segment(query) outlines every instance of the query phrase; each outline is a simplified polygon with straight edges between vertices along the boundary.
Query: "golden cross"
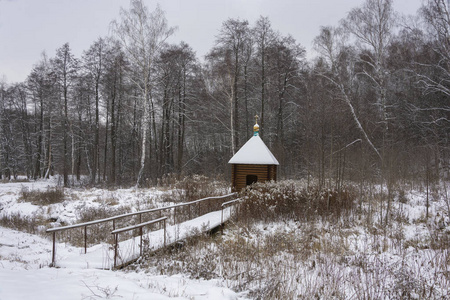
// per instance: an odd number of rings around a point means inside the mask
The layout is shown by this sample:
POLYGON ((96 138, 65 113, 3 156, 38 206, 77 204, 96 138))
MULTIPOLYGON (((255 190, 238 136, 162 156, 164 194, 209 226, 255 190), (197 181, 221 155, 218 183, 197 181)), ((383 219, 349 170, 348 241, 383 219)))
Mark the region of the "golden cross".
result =
POLYGON ((257 125, 257 121, 259 117, 257 116, 259 115, 255 115, 255 122, 257 125))

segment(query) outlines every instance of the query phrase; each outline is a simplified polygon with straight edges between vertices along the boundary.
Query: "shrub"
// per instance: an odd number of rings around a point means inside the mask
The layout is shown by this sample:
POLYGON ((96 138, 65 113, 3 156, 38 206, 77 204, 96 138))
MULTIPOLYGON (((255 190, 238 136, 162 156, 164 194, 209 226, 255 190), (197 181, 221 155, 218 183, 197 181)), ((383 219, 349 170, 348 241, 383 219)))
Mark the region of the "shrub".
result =
POLYGON ((194 175, 183 177, 183 180, 177 180, 174 175, 166 175, 159 182, 159 187, 166 191, 166 192, 159 196, 160 202, 173 202, 177 203, 182 202, 188 202, 216 195, 225 194, 229 192, 229 183, 223 180, 210 178, 202 175, 194 175))
POLYGON ((290 181, 283 181, 281 182, 274 182, 258 183, 246 188, 242 193, 242 196, 245 200, 241 208, 244 219, 248 219, 261 220, 266 222, 287 219, 301 220, 310 218, 316 216, 328 216, 333 215, 338 217, 352 209, 355 203, 356 193, 356 189, 351 186, 347 186, 338 190, 333 190, 321 188, 315 186, 308 188, 296 186, 294 182, 290 181))
POLYGON ((38 233, 38 226, 40 225, 39 218, 32 216, 24 216, 19 212, 15 213, 9 214, 8 215, 4 214, 0 216, 0 226, 32 234, 38 233))
POLYGON ((184 202, 192 201, 211 196, 212 195, 223 194, 227 193, 229 188, 229 184, 222 181, 214 180, 202 175, 194 175, 185 177, 180 181, 177 181, 175 185, 176 191, 179 195, 179 201, 184 202))
POLYGON ((400 189, 398 193, 398 200, 400 203, 404 203, 404 204, 408 203, 408 199, 406 195, 405 196, 405 191, 402 189, 400 189))
MULTIPOLYGON (((131 206, 111 206, 107 203, 106 203, 98 207, 78 207, 77 212, 77 223, 83 223, 115 216, 131 212, 131 206)), ((88 246, 104 242, 113 243, 113 236, 111 235, 112 225, 112 221, 87 226, 87 242, 88 246)), ((72 245, 81 247, 84 246, 84 227, 61 231, 58 235, 58 240, 68 243, 72 245)), ((116 220, 116 228, 124 227, 129 225, 139 223, 134 217, 121 218, 123 219, 116 220)))
POLYGON ((22 187, 20 201, 29 202, 35 205, 47 205, 64 202, 64 192, 63 188, 57 187, 48 187, 46 191, 34 190, 30 190, 26 187, 22 187))
MULTIPOLYGON (((226 286, 253 299, 447 299, 450 284, 448 268, 449 256, 449 241, 440 212, 439 218, 424 220, 418 227, 428 228, 430 232, 410 236, 409 217, 400 201, 393 201, 391 211, 391 224, 380 226, 373 222, 363 222, 367 219, 378 219, 384 201, 375 202, 370 194, 370 200, 362 202, 360 210, 353 209, 356 195, 355 189, 350 185, 334 190, 322 189, 317 186, 306 188, 294 182, 282 181, 254 185, 241 193, 246 200, 242 205, 238 223, 229 222, 224 235, 213 239, 203 236, 193 238, 183 244, 181 249, 175 248, 146 255, 135 268, 163 275, 186 273, 193 278, 220 278, 226 286)), ((383 194, 379 193, 375 196, 382 198, 383 194)))

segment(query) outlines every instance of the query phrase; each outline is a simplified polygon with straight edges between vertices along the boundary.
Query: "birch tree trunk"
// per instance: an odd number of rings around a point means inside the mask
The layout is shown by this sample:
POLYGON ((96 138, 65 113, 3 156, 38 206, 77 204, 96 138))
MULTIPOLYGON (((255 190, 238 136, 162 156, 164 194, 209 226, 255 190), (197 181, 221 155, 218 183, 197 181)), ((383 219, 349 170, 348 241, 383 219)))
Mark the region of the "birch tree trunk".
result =
POLYGON ((137 178, 136 187, 139 186, 144 176, 149 118, 150 118, 149 104, 153 83, 151 73, 155 58, 168 37, 172 35, 175 29, 168 26, 164 13, 158 5, 152 13, 150 13, 142 0, 131 0, 129 11, 121 8, 120 13, 120 21, 116 20, 112 22, 112 28, 114 33, 119 40, 132 66, 130 69, 130 79, 137 88, 140 93, 138 96, 143 114, 141 121, 141 148, 140 167, 137 178))

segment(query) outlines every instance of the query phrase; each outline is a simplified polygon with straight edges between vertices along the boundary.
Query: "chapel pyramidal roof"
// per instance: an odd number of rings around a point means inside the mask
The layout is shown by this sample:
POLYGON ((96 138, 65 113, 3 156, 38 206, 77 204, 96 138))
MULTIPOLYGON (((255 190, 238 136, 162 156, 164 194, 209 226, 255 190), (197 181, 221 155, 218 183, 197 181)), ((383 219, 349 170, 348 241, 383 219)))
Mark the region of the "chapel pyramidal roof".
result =
POLYGON ((256 123, 254 126, 254 134, 239 150, 228 162, 230 164, 247 164, 270 165, 279 165, 279 163, 260 137, 259 134, 259 126, 256 121, 256 123))

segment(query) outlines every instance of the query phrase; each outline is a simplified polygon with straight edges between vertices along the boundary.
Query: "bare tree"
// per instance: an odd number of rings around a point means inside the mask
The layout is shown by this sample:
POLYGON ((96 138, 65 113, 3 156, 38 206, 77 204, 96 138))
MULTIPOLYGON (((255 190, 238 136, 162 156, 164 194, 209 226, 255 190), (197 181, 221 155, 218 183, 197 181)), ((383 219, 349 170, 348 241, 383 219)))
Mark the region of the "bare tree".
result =
POLYGON ((243 51, 246 44, 246 40, 249 32, 248 21, 236 19, 229 19, 223 23, 216 42, 218 50, 221 48, 223 57, 226 62, 227 70, 230 75, 230 117, 231 140, 232 146, 232 153, 234 154, 239 146, 239 131, 240 115, 239 111, 240 101, 240 97, 238 88, 241 78, 242 67, 243 63, 241 61, 243 51))
POLYGON ((386 64, 387 50, 392 38, 394 28, 396 24, 395 17, 396 15, 393 9, 392 0, 367 0, 362 6, 351 10, 346 19, 343 20, 343 27, 353 35, 357 39, 357 44, 362 50, 367 48, 370 52, 362 56, 361 60, 363 64, 362 73, 369 78, 374 85, 374 89, 377 94, 377 103, 381 117, 382 131, 381 160, 383 180, 386 180, 388 192, 387 206, 385 223, 387 224, 390 211, 391 199, 391 192, 394 179, 390 170, 389 161, 386 156, 390 145, 388 141, 389 119, 394 116, 388 116, 388 90, 389 70, 386 64))
POLYGON ((434 78, 425 74, 420 74, 420 81, 426 93, 440 92, 450 97, 450 70, 449 66, 450 62, 450 12, 448 2, 444 0, 427 0, 421 9, 421 14, 428 28, 428 32, 432 45, 434 51, 440 58, 437 64, 428 66, 435 68, 436 72, 440 73, 439 78, 434 78))
POLYGON ((158 5, 152 13, 150 13, 142 0, 132 0, 129 11, 121 8, 120 13, 120 20, 112 21, 112 27, 114 34, 119 40, 129 60, 132 65, 131 69, 134 74, 130 74, 130 78, 140 93, 139 97, 142 106, 143 114, 142 120, 141 151, 140 168, 136 185, 139 185, 142 179, 145 166, 147 139, 147 133, 150 117, 150 107, 153 106, 151 94, 153 86, 152 69, 155 58, 168 37, 174 33, 175 28, 169 27, 166 19, 164 13, 158 5))
POLYGON ((388 220, 391 196, 392 178, 386 158, 388 145, 387 140, 389 125, 388 106, 387 102, 388 92, 389 69, 386 64, 387 50, 391 40, 395 23, 395 14, 393 10, 391 0, 366 0, 362 6, 351 10, 346 18, 342 20, 342 29, 323 28, 321 34, 316 40, 316 47, 328 58, 331 68, 332 78, 328 77, 338 88, 344 100, 350 109, 352 116, 365 139, 380 159, 382 172, 382 181, 387 181, 388 193, 388 203, 386 217, 386 224, 388 220), (355 77, 361 74, 370 80, 376 95, 376 104, 379 109, 380 120, 378 123, 382 125, 382 146, 376 147, 364 129, 354 108, 349 92, 351 83, 349 76, 355 77), (351 64, 343 67, 336 63, 351 52, 340 45, 337 37, 341 36, 342 41, 342 34, 339 30, 344 30, 343 34, 350 33, 356 40, 356 45, 360 55, 353 55, 351 60, 346 61, 351 64))
MULTIPOLYGON (((69 138, 74 139, 73 128, 71 124, 69 116, 70 94, 78 69, 78 61, 71 52, 69 44, 67 43, 56 51, 56 56, 52 61, 54 71, 57 81, 57 85, 59 89, 59 95, 61 103, 60 110, 62 117, 62 130, 61 134, 63 135, 63 171, 64 187, 69 185, 68 177, 70 164, 69 161, 69 151, 71 147, 69 145, 69 138)), ((74 153, 72 150, 72 163, 74 153)))
POLYGON ((183 41, 180 45, 169 45, 162 51, 157 61, 157 70, 159 84, 156 90, 155 97, 159 99, 158 103, 161 113, 158 117, 160 121, 158 156, 158 176, 167 174, 176 170, 179 175, 181 171, 184 148, 187 98, 188 89, 191 82, 191 78, 196 61, 192 49, 183 41))
POLYGON ((270 75, 273 79, 271 81, 271 92, 270 97, 272 104, 269 108, 273 113, 268 115, 274 116, 270 119, 275 120, 275 124, 271 125, 275 128, 275 142, 277 146, 284 144, 285 138, 285 123, 288 118, 286 116, 286 106, 291 106, 292 111, 292 99, 299 83, 300 73, 304 64, 305 52, 304 48, 299 45, 292 36, 283 37, 280 34, 268 49, 267 53, 268 55, 267 59, 270 66, 270 75))
POLYGON ((97 178, 95 177, 100 176, 100 148, 99 144, 100 134, 100 106, 100 86, 102 79, 104 75, 104 64, 106 47, 106 43, 103 38, 99 38, 96 42, 94 42, 88 50, 84 52, 83 59, 83 63, 84 67, 87 72, 89 78, 93 83, 94 87, 95 107, 95 130, 94 132, 95 136, 94 140, 93 167, 93 173, 91 179, 92 183, 96 183, 97 178))
MULTIPOLYGON (((122 114, 126 114, 126 110, 122 108, 122 105, 125 92, 125 85, 124 80, 125 76, 124 71, 127 64, 124 54, 118 42, 111 40, 108 41, 107 55, 105 58, 105 71, 103 88, 109 113, 110 127, 110 143, 111 147, 110 151, 111 155, 109 168, 110 170, 109 182, 116 184, 118 183, 117 169, 119 156, 117 152, 122 152, 122 148, 118 146, 122 140, 120 136, 122 114)), ((105 136, 105 163, 106 161, 106 148, 109 146, 105 136)))
POLYGON ((267 50, 275 40, 276 34, 271 27, 270 21, 268 17, 261 17, 257 21, 255 26, 253 30, 256 47, 256 53, 259 66, 260 70, 260 83, 261 87, 260 92, 260 135, 263 136, 264 134, 264 128, 266 105, 266 97, 267 81, 266 76, 267 70, 267 50))
POLYGON ((387 80, 388 70, 386 63, 387 50, 392 36, 395 23, 395 15, 392 5, 392 0, 366 0, 362 6, 351 10, 346 18, 342 22, 343 27, 356 38, 357 44, 361 50, 367 49, 371 52, 363 57, 362 61, 367 68, 363 68, 362 73, 368 77, 373 83, 377 92, 377 105, 379 106, 383 124, 387 130, 388 126, 387 105, 386 101, 387 93, 387 80))
POLYGON ((35 164, 34 177, 44 177, 44 167, 49 158, 46 159, 44 155, 46 151, 45 143, 47 143, 45 133, 45 118, 49 118, 49 114, 50 110, 48 106, 52 105, 52 100, 54 93, 54 81, 51 75, 51 70, 49 62, 45 52, 44 52, 41 59, 33 68, 27 79, 27 84, 31 99, 34 103, 35 125, 37 128, 36 136, 37 140, 36 143, 35 164))
POLYGON ((357 126, 364 138, 376 154, 381 160, 381 155, 364 128, 357 114, 351 99, 350 90, 351 92, 351 85, 356 75, 353 68, 347 66, 355 63, 355 56, 351 54, 351 48, 346 48, 343 42, 344 39, 340 30, 332 27, 323 27, 320 34, 314 41, 317 51, 322 54, 326 61, 330 70, 324 69, 317 69, 318 74, 330 81, 337 89, 340 95, 342 100, 346 103, 357 126))
POLYGON ((447 173, 450 167, 448 156, 448 133, 450 129, 450 104, 449 100, 450 92, 450 2, 443 0, 426 0, 423 4, 419 13, 425 27, 409 26, 407 34, 413 37, 418 31, 421 35, 420 40, 416 40, 419 50, 412 63, 408 66, 408 70, 414 74, 419 90, 427 101, 410 101, 409 106, 410 114, 418 117, 412 120, 417 127, 424 145, 434 155, 426 158, 426 178, 440 179, 447 173), (429 160, 434 161, 431 165, 429 160), (429 174, 434 173, 431 178, 429 174))

